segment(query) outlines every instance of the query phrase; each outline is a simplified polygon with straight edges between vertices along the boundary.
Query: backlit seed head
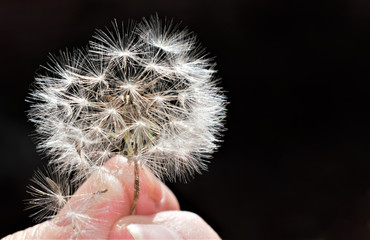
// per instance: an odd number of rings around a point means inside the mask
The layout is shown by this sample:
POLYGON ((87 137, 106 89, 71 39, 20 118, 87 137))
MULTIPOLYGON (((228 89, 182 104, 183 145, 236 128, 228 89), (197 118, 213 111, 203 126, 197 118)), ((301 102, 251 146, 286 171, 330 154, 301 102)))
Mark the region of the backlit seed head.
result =
POLYGON ((226 100, 220 88, 216 86, 214 63, 208 58, 192 33, 186 30, 180 30, 169 21, 161 21, 155 16, 136 24, 132 22, 126 25, 113 22, 113 31, 97 30, 86 49, 59 52, 59 56, 51 56, 49 64, 45 67, 46 72, 36 78, 35 87, 29 98, 32 103, 29 113, 30 120, 35 123, 38 134, 38 147, 48 155, 58 172, 72 175, 72 181, 79 182, 87 177, 95 169, 102 167, 107 160, 117 154, 125 156, 130 161, 137 161, 148 167, 159 177, 174 180, 178 178, 185 180, 194 173, 206 168, 205 161, 216 148, 225 115, 226 100))

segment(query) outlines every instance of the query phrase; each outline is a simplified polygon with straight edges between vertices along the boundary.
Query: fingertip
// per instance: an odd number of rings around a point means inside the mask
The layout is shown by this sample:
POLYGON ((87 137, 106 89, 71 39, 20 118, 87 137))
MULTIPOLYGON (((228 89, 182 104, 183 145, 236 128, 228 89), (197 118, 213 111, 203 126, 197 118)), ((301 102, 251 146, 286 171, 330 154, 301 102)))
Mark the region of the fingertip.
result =
POLYGON ((137 214, 142 215, 148 215, 163 211, 174 210, 179 210, 180 208, 178 201, 172 191, 147 168, 143 166, 142 171, 142 187, 140 193, 137 209, 137 214))
MULTIPOLYGON (((179 204, 177 199, 170 189, 160 180, 146 167, 143 166, 139 168, 139 197, 136 208, 136 215, 150 215, 161 211, 174 210, 180 210, 179 204)), ((128 197, 130 209, 132 207, 135 189, 134 186, 134 165, 129 163, 125 157, 117 156, 107 162, 106 167, 111 171, 115 172, 115 175, 119 180, 123 186, 128 197)))

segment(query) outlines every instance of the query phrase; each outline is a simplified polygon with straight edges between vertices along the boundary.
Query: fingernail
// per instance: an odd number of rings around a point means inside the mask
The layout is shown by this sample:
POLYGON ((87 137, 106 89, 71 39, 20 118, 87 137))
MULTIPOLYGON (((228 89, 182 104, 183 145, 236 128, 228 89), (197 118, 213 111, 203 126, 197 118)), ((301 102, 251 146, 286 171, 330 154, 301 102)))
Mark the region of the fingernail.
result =
POLYGON ((135 240, 150 239, 182 239, 176 232, 171 229, 167 228, 162 225, 150 224, 128 224, 127 229, 132 236, 135 240))

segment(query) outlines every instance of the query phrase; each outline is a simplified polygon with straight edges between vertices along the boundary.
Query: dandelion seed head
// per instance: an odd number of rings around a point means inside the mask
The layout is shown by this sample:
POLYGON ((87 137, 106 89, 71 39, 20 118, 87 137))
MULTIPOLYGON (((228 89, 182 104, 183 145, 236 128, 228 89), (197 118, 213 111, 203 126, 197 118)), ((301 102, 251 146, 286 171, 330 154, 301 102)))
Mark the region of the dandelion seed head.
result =
MULTIPOLYGON (((79 184, 95 171, 101 171, 106 161, 117 154, 134 160, 151 169, 158 177, 173 180, 178 179, 185 180, 190 176, 205 169, 207 160, 218 147, 220 133, 223 129, 226 100, 220 88, 216 86, 214 63, 201 48, 194 34, 185 29, 181 29, 170 21, 162 21, 155 16, 138 23, 130 22, 126 25, 113 22, 113 30, 98 30, 86 49, 61 51, 58 55, 50 57, 50 62, 45 68, 46 73, 37 76, 34 89, 29 98, 32 103, 29 113, 30 120, 36 125, 38 148, 51 158, 50 163, 55 165, 56 171, 69 174, 74 184, 79 184)), ((77 215, 72 210, 70 218, 83 219, 83 215, 77 215)), ((66 198, 47 193, 60 202, 66 198)))

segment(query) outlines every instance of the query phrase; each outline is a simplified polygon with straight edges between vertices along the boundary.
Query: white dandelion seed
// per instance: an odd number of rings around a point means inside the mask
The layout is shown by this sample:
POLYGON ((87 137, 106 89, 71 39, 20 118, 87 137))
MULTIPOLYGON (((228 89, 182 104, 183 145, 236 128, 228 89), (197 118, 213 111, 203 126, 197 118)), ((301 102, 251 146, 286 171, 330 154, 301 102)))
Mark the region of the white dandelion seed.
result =
POLYGON ((36 209, 36 212, 30 216, 34 216, 36 221, 53 218, 65 205, 67 203, 73 192, 72 185, 68 182, 64 181, 66 176, 61 175, 57 175, 49 168, 45 168, 45 171, 37 171, 31 181, 38 187, 33 186, 29 186, 29 192, 32 198, 28 203, 27 209, 36 209))
MULTIPOLYGON (((51 63, 45 68, 47 73, 36 78, 35 87, 30 96, 32 103, 29 113, 30 120, 35 123, 38 134, 38 147, 49 156, 58 173, 66 174, 71 177, 63 179, 78 185, 96 169, 102 169, 106 161, 114 155, 122 155, 135 165, 135 197, 132 213, 134 213, 139 190, 138 173, 140 164, 149 168, 159 177, 174 180, 178 178, 184 180, 206 168, 206 161, 217 148, 225 114, 226 99, 215 80, 215 65, 200 48, 194 34, 186 30, 180 30, 169 21, 161 22, 156 15, 137 24, 131 22, 126 26, 119 27, 116 21, 113 22, 113 31, 98 30, 86 50, 62 51, 58 57, 51 57, 51 63)), ((32 187, 38 200, 32 203, 39 204, 54 202, 58 207, 47 207, 54 215, 69 197, 71 193, 66 186, 57 188, 48 179, 46 184, 39 180, 42 191, 32 187)), ((50 179, 42 175, 41 178, 50 179)))

